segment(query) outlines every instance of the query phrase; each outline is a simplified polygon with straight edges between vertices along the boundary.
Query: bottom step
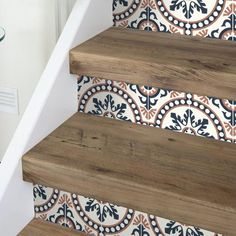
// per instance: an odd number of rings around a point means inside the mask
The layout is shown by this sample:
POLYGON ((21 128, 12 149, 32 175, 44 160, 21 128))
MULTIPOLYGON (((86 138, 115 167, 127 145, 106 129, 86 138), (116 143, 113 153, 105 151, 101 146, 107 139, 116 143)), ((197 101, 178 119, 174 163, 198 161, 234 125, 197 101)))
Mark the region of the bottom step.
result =
POLYGON ((111 203, 162 217, 198 227, 230 236, 235 235, 236 229, 236 149, 234 144, 217 141, 169 131, 106 118, 77 113, 64 123, 23 157, 24 181, 35 183, 111 203))
POLYGON ((50 235, 57 236, 85 236, 85 234, 80 232, 63 227, 57 224, 50 223, 42 220, 34 219, 17 235, 20 236, 52 236, 50 235))

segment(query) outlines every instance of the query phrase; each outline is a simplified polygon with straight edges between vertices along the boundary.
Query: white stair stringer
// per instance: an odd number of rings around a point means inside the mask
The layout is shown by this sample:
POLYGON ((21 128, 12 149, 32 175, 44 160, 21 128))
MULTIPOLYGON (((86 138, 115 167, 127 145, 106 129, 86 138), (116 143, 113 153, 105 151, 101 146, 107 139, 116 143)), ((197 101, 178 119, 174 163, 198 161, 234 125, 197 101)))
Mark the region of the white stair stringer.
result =
POLYGON ((22 177, 21 159, 24 154, 36 144, 44 138, 77 111, 77 81, 75 76, 70 75, 69 70, 69 50, 75 46, 83 42, 112 26, 112 0, 77 0, 59 40, 54 50, 43 74, 34 92, 30 102, 14 135, 0 166, 0 233, 7 236, 16 236, 23 228, 34 216, 33 207, 32 184, 23 182, 22 177))

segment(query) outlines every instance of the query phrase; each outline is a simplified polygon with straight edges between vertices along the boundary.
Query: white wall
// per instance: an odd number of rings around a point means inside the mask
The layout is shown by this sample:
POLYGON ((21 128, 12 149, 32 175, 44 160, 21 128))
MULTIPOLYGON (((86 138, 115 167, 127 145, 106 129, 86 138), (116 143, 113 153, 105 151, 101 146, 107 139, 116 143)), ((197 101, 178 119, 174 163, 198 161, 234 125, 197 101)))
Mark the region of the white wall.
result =
POLYGON ((16 115, 0 112, 0 161, 4 154, 19 121, 26 107, 43 70, 46 64, 63 26, 73 4, 74 0, 4 0, 0 0, 0 26, 6 29, 6 37, 0 44, 0 87, 4 87, 17 88, 19 96, 19 115, 16 115))

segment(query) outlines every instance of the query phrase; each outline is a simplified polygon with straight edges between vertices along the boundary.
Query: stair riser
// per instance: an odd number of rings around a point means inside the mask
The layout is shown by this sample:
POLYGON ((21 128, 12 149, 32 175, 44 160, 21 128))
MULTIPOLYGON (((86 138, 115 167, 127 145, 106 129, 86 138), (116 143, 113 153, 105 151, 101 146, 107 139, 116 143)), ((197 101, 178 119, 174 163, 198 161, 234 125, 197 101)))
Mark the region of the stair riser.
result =
POLYGON ((134 84, 124 83, 126 82, 111 81, 85 76, 81 76, 78 82, 78 106, 80 112, 104 116, 109 116, 118 119, 135 123, 179 132, 183 132, 206 138, 210 138, 227 142, 236 143, 236 102, 222 99, 187 93, 182 93, 178 91, 170 91, 153 87, 138 86, 134 84))
MULTIPOLYGON (((177 226, 184 231, 190 230, 197 231, 194 227, 158 217, 134 210, 129 209, 106 202, 102 202, 94 199, 80 196, 79 195, 57 190, 42 186, 34 185, 35 199, 35 206, 36 218, 41 218, 47 214, 47 220, 54 222, 56 218, 66 219, 73 223, 70 225, 78 230, 81 230, 80 226, 84 229, 90 229, 90 232, 98 235, 101 230, 98 226, 101 225, 106 233, 110 233, 118 235, 122 235, 126 236, 131 235, 135 231, 139 232, 140 227, 143 227, 143 233, 145 232, 149 234, 149 236, 156 236, 158 232, 165 236, 173 235, 171 233, 167 233, 167 229, 172 230, 177 226), (50 209, 47 205, 52 202, 52 200, 56 200, 50 209), (105 210, 110 209, 110 214, 105 210), (63 208, 68 210, 64 211, 63 212, 63 208), (52 197, 56 194, 56 198, 52 197), (73 217, 71 214, 73 211, 73 217)), ((216 236, 217 234, 202 229, 198 230, 205 236, 216 236)))

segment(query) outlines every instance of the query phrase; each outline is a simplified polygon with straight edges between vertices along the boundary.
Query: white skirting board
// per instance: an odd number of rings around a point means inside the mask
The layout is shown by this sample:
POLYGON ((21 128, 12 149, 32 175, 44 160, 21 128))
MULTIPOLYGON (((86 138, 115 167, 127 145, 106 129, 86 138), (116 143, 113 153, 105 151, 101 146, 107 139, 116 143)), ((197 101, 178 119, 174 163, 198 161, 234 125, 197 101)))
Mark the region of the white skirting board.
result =
POLYGON ((7 236, 14 236, 34 217, 33 206, 33 195, 32 184, 23 182, 22 177, 21 158, 27 151, 44 138, 77 111, 77 78, 69 74, 69 50, 75 46, 83 42, 112 26, 112 0, 77 0, 71 14, 41 78, 34 92, 30 102, 16 131, 0 166, 0 233, 7 236))

